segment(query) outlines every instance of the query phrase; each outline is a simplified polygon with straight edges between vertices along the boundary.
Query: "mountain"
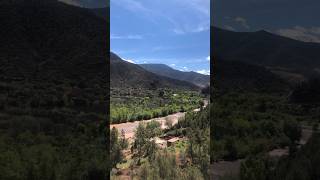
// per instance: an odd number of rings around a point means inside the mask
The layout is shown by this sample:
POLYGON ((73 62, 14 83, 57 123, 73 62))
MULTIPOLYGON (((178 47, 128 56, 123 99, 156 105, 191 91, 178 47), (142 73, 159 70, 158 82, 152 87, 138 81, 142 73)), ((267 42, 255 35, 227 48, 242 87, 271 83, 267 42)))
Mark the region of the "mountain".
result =
POLYGON ((306 1, 297 0, 224 0, 216 1, 211 4, 211 11, 215 13, 211 19, 216 26, 237 31, 257 31, 261 29, 267 29, 270 31, 275 33, 305 41, 315 41, 320 42, 320 37, 315 28, 320 26, 319 21, 316 21, 314 17, 319 17, 320 13, 319 9, 320 5, 320 1, 314 0, 304 0, 306 1))
POLYGON ((215 77, 214 82, 214 88, 219 91, 232 90, 238 89, 239 90, 254 91, 258 90, 260 92, 282 92, 288 90, 290 84, 283 80, 279 77, 266 68, 262 66, 254 65, 239 61, 229 61, 217 59, 217 63, 215 68, 214 77, 215 77))
POLYGON ((320 44, 316 43, 309 43, 295 40, 270 33, 266 31, 248 32, 234 32, 213 27, 214 37, 212 41, 212 44, 214 48, 213 53, 221 58, 226 60, 241 61, 270 68, 272 70, 274 69, 289 73, 295 73, 302 74, 306 76, 312 76, 319 73, 318 72, 320 68, 320 44))
POLYGON ((204 75, 199 73, 193 72, 185 72, 177 70, 174 69, 164 64, 138 64, 142 67, 148 71, 152 72, 156 74, 174 79, 176 79, 189 82, 194 84, 200 87, 205 87, 205 86, 210 84, 210 76, 208 75, 204 75))
POLYGON ((157 75, 142 68, 141 66, 124 61, 120 57, 115 54, 111 52, 110 57, 110 61, 111 71, 110 75, 111 79, 110 78, 111 87, 123 88, 127 87, 142 88, 171 88, 178 89, 197 90, 198 88, 197 86, 191 83, 157 75))
POLYGON ((1 12, 0 21, 2 26, 0 29, 0 66, 1 78, 14 78, 24 80, 51 81, 54 80, 64 81, 67 79, 75 81, 82 80, 89 82, 97 79, 106 81, 107 71, 108 67, 106 50, 109 49, 107 41, 107 32, 109 31, 104 20, 98 17, 88 9, 72 6, 53 0, 41 1, 43 0, 19 0, 17 1, 6 1, 2 2, 0 8, 1 12))
MULTIPOLYGON (((109 175, 108 161, 105 155, 109 148, 102 139, 105 139, 109 113, 108 78, 109 69, 108 62, 109 49, 107 41, 109 29, 105 20, 97 16, 88 9, 73 6, 54 0, 0 0, 0 9, 0 107, 1 120, 0 127, 0 136, 11 138, 10 142, 1 141, 1 147, 7 147, 8 151, 16 148, 19 152, 11 156, 19 166, 10 165, 4 170, 0 164, 1 173, 0 179, 60 179, 64 177, 68 179, 107 179, 109 175), (33 142, 26 146, 22 145, 16 137, 21 137, 28 131, 27 139, 34 140, 39 137, 43 140, 33 142), (93 127, 96 131, 90 135, 78 128, 88 129, 93 127), (37 152, 41 152, 43 154, 38 157, 37 152), (44 157, 53 157, 49 161, 44 157), (99 160, 90 161, 94 157, 99 160), (43 168, 35 168, 40 164, 43 168), (24 171, 14 171, 20 168, 24 171)), ((6 151, 0 152, 7 155, 6 151)))
POLYGON ((59 1, 69 4, 81 7, 90 8, 100 8, 108 6, 109 2, 110 1, 100 0, 59 0, 59 1))

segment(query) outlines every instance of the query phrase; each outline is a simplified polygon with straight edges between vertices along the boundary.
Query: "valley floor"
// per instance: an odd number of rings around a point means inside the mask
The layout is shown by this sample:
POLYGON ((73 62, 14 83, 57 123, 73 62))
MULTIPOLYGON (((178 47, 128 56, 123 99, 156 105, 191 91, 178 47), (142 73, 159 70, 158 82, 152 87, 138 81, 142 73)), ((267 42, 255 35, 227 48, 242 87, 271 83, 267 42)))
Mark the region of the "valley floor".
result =
MULTIPOLYGON (((167 128, 166 121, 167 120, 169 119, 172 123, 172 125, 173 125, 177 124, 179 119, 185 117, 186 112, 178 112, 164 117, 154 118, 146 120, 130 122, 122 123, 118 124, 114 124, 110 125, 110 129, 112 129, 114 127, 120 132, 124 131, 125 137, 126 138, 130 140, 134 137, 134 132, 135 130, 138 126, 140 122, 147 123, 153 121, 159 122, 161 125, 161 129, 165 129, 167 128)), ((208 100, 204 100, 204 108, 207 107, 208 103, 208 100)), ((200 108, 197 108, 192 111, 196 112, 200 111, 200 108)))
MULTIPOLYGON (((117 176, 112 176, 111 179, 118 179, 123 180, 128 179, 132 179, 132 177, 135 177, 137 172, 141 171, 141 169, 148 160, 149 156, 141 159, 142 165, 133 165, 134 159, 133 155, 130 149, 131 149, 134 143, 135 139, 135 134, 138 127, 140 123, 146 124, 149 123, 156 122, 160 124, 160 129, 164 131, 168 130, 175 125, 182 119, 185 119, 187 115, 185 115, 189 112, 199 113, 209 105, 208 100, 203 100, 203 108, 197 108, 187 112, 178 112, 167 116, 145 120, 115 124, 110 125, 110 129, 114 128, 119 132, 124 135, 124 138, 128 140, 128 147, 122 151, 124 157, 124 161, 117 164, 116 172, 117 176), (168 119, 171 123, 171 127, 168 127, 167 123, 168 119)), ((166 144, 170 142, 165 138, 159 136, 155 136, 154 139, 157 139, 161 141, 166 141, 165 146, 157 144, 159 149, 158 151, 160 154, 165 153, 169 153, 169 156, 175 157, 175 161, 177 164, 186 163, 181 159, 181 155, 185 153, 187 148, 189 144, 189 139, 185 136, 170 136, 170 135, 166 138, 173 139, 179 139, 171 145, 166 144)), ((191 161, 190 159, 186 161, 191 161)))

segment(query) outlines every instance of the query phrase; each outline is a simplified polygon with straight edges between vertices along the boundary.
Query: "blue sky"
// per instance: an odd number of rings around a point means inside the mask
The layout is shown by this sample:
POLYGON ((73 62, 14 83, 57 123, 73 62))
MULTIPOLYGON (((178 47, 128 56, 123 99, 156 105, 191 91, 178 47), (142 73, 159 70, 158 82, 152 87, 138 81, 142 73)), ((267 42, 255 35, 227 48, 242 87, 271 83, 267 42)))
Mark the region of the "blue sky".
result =
POLYGON ((159 63, 166 64, 176 69, 187 71, 196 71, 205 74, 210 73, 210 0, 120 0, 110 0, 111 15, 110 19, 111 25, 110 30, 111 46, 111 50, 117 54, 122 58, 128 61, 139 64, 146 63, 159 63))

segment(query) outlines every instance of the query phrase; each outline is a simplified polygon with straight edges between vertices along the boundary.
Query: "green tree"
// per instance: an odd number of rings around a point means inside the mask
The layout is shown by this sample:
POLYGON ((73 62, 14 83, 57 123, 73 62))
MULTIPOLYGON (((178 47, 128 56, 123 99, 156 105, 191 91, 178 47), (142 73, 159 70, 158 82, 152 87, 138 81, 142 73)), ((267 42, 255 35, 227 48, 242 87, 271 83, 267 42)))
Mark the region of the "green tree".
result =
POLYGON ((264 158, 258 157, 249 157, 248 159, 241 163, 240 170, 240 180, 266 180, 267 178, 267 169, 264 158))
POLYGON ((140 165, 140 161, 143 156, 144 158, 145 152, 145 144, 147 143, 148 139, 147 140, 146 130, 144 124, 140 122, 135 132, 135 139, 133 144, 131 148, 132 154, 133 152, 133 157, 137 162, 138 165, 140 165))
POLYGON ((115 168, 118 163, 121 162, 122 158, 121 147, 119 143, 118 134, 117 128, 113 127, 110 133, 110 155, 111 167, 114 168, 115 168))

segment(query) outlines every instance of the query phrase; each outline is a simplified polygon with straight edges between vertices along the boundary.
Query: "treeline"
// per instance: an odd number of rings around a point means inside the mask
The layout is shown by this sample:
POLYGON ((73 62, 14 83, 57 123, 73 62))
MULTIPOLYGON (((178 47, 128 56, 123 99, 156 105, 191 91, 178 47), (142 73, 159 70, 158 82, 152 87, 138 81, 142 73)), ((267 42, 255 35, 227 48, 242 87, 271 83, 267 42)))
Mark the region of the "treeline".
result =
POLYGON ((106 147, 107 140, 105 135, 107 130, 105 108, 106 108, 105 93, 105 83, 97 82, 95 91, 92 84, 75 81, 71 81, 67 82, 55 80, 49 81, 38 81, 35 83, 31 81, 21 81, 7 80, 0 83, 0 103, 1 101, 0 113, 0 179, 13 179, 17 180, 21 179, 48 179, 52 180, 59 179, 104 179, 109 176, 108 169, 106 147))
POLYGON ((189 145, 186 150, 187 155, 191 160, 192 164, 198 167, 203 175, 204 179, 208 179, 209 177, 208 173, 210 158, 210 121, 210 114, 212 110, 212 105, 210 105, 198 112, 191 112, 187 113, 184 119, 180 120, 176 127, 181 129, 185 129, 187 133, 187 137, 189 141, 189 145))
POLYGON ((282 179, 291 180, 318 180, 320 177, 320 168, 319 170, 320 161, 319 151, 320 145, 320 134, 315 132, 307 144, 301 147, 301 149, 297 151, 292 153, 288 156, 284 156, 278 160, 275 160, 265 155, 261 155, 253 156, 249 158, 241 165, 240 178, 242 180, 248 180, 246 179, 255 180, 267 180, 271 179, 276 180, 284 180, 282 179))
POLYGON ((280 147, 289 146, 291 142, 290 139, 298 133, 291 132, 290 128, 299 127, 300 116, 296 116, 293 112, 299 112, 299 106, 288 104, 286 99, 280 96, 260 93, 243 93, 231 92, 218 97, 214 100, 213 107, 213 119, 211 133, 211 158, 212 162, 222 159, 229 160, 235 160, 240 158, 244 158, 250 155, 268 151, 280 147))
POLYGON ((268 179, 280 180, 284 179, 289 180, 316 180, 320 179, 320 161, 319 150, 320 146, 319 121, 319 98, 317 93, 319 84, 319 80, 310 80, 307 82, 303 82, 293 89, 289 96, 288 100, 294 108, 290 109, 286 109, 286 113, 296 117, 296 119, 313 125, 311 137, 305 145, 302 145, 298 143, 301 137, 301 127, 300 122, 291 122, 285 119, 282 127, 284 133, 288 138, 290 143, 288 144, 289 150, 288 155, 285 155, 279 158, 274 158, 264 153, 262 153, 251 155, 241 164, 240 173, 240 179, 245 180, 249 179, 256 180, 270 180, 268 179))
POLYGON ((127 96, 123 96, 118 98, 115 94, 111 98, 111 103, 110 107, 111 111, 111 124, 124 123, 128 121, 133 121, 149 119, 153 118, 162 117, 178 112, 183 112, 192 110, 198 108, 200 105, 202 100, 200 95, 194 92, 182 91, 175 92, 171 90, 157 90, 148 92, 144 97, 127 96))
POLYGON ((43 120, 30 117, 26 118, 22 117, 16 117, 17 127, 12 127, 6 132, 1 129, 0 146, 0 179, 88 179, 103 178, 108 176, 106 148, 103 133, 105 122, 96 123, 96 122, 85 124, 81 123, 74 128, 69 128, 68 125, 61 124, 57 124, 51 127, 49 133, 46 133, 44 128, 41 124, 43 120), (70 131, 69 133, 64 131, 70 131))

